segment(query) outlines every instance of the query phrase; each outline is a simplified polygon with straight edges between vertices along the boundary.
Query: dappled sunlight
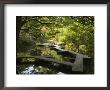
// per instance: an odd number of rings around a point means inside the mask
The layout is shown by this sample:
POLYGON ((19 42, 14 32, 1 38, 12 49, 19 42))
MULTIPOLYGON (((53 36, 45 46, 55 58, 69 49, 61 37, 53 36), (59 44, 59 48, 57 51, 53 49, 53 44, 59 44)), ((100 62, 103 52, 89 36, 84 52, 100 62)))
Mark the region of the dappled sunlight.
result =
POLYGON ((18 71, 17 74, 55 74, 59 74, 70 73, 68 74, 75 73, 92 73, 95 71, 90 69, 94 67, 93 58, 94 60, 94 16, 17 16, 16 19, 17 30, 16 37, 16 47, 17 63, 17 67, 16 67, 18 71), (86 59, 90 61, 88 64, 90 64, 90 66, 87 71, 86 69, 87 69, 85 64, 84 69, 83 67, 84 59, 87 63, 86 59), (73 65, 76 68, 75 72, 72 71, 73 65), (77 65, 78 63, 79 65, 79 66, 77 65))

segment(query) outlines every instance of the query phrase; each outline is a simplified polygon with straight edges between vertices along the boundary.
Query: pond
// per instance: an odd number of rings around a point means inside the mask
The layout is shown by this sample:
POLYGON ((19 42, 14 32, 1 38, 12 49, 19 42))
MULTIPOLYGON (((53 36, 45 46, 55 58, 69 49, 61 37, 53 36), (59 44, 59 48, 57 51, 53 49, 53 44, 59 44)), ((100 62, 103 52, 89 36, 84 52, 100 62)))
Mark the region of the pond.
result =
MULTIPOLYGON (((72 68, 70 66, 64 65, 58 63, 46 61, 40 59, 32 58, 23 58, 21 61, 18 57, 17 59, 16 66, 16 73, 19 74, 69 74, 73 73, 72 70, 72 68)), ((62 62, 64 61, 74 63, 75 59, 76 56, 72 54, 67 51, 64 50, 57 46, 53 46, 41 45, 37 45, 35 49, 34 50, 30 50, 29 52, 30 56, 42 56, 42 57, 54 59, 54 60, 62 62)))

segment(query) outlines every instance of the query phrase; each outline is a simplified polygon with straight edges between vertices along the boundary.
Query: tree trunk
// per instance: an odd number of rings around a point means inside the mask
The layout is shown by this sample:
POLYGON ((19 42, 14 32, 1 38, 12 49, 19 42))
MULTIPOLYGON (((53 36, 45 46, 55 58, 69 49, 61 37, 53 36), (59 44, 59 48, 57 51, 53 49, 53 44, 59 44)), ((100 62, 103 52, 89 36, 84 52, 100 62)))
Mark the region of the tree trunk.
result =
POLYGON ((21 16, 17 16, 16 19, 16 41, 18 44, 19 37, 21 26, 21 16))

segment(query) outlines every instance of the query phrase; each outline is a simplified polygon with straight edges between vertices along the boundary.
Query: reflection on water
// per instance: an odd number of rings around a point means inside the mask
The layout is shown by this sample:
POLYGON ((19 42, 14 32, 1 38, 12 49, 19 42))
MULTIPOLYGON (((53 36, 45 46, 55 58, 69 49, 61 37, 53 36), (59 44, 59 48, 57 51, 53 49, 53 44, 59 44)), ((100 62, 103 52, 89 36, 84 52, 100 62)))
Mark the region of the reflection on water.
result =
POLYGON ((21 72, 24 74, 31 74, 35 72, 33 72, 34 70, 34 65, 30 66, 24 69, 26 70, 21 72))
POLYGON ((18 68, 17 68, 17 74, 66 74, 62 72, 61 71, 53 70, 54 69, 47 68, 42 66, 37 66, 37 65, 30 65, 29 63, 28 65, 17 65, 18 68), (19 68, 22 67, 22 68, 19 68), (24 69, 23 69, 24 68, 24 69))
MULTIPOLYGON (((71 73, 71 68, 67 66, 60 65, 56 63, 48 62, 44 62, 44 61, 31 58, 24 58, 21 63, 18 63, 19 60, 17 60, 17 64, 16 68, 17 66, 16 73, 19 74, 60 74, 71 73)), ((29 51, 31 56, 42 56, 47 58, 51 58, 59 61, 68 61, 74 63, 75 57, 76 56, 69 54, 71 53, 65 52, 63 50, 63 52, 57 48, 57 50, 55 47, 51 47, 37 46, 37 48, 33 50, 31 50, 29 51)))

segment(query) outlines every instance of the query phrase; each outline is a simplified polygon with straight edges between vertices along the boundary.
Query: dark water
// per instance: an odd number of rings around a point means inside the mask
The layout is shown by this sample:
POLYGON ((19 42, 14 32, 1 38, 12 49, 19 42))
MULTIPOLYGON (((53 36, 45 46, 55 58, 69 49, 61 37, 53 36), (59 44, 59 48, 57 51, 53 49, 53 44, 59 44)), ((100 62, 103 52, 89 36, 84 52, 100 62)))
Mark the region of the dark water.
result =
POLYGON ((54 65, 53 68, 44 67, 39 65, 39 66, 35 64, 25 64, 23 65, 18 65, 16 66, 20 69, 18 71, 17 69, 17 74, 64 74, 68 73, 69 75, 69 72, 63 70, 57 69, 59 68, 54 68, 54 65))
MULTIPOLYGON (((68 74, 72 73, 72 68, 69 66, 63 65, 56 63, 45 61, 43 61, 39 59, 27 58, 22 59, 21 61, 18 59, 17 58, 16 73, 19 74, 68 74)), ((40 45, 42 46, 37 46, 37 48, 33 50, 30 50, 29 52, 31 56, 42 56, 47 58, 51 58, 59 61, 65 61, 69 62, 74 63, 75 59, 76 56, 68 52, 63 50, 64 49, 59 49, 59 46, 57 50, 57 47, 44 46, 40 45)))

